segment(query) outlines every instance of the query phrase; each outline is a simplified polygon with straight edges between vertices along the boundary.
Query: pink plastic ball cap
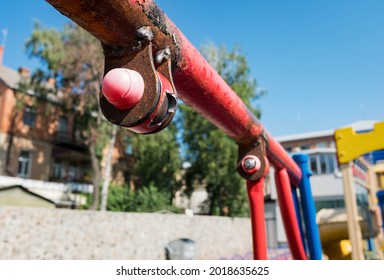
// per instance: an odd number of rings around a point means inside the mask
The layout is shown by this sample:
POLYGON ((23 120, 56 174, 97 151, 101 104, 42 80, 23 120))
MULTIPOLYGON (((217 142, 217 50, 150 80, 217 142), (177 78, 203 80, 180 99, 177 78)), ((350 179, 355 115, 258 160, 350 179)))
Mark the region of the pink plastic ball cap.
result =
POLYGON ((143 95, 144 91, 144 81, 141 75, 136 71, 128 69, 122 68, 116 68, 109 71, 105 76, 102 83, 102 91, 106 99, 113 105, 117 108, 121 110, 127 110, 132 108, 139 102, 143 95))

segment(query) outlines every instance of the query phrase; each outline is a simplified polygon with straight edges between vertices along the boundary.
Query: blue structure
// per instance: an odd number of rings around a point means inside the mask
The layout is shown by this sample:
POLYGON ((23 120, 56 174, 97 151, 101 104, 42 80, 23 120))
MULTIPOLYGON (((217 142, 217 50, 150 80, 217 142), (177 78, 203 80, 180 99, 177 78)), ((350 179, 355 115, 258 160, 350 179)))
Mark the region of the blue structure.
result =
POLYGON ((310 259, 315 260, 322 260, 322 250, 320 237, 318 227, 316 223, 316 213, 315 206, 312 194, 310 182, 309 178, 312 174, 308 167, 308 155, 304 154, 297 154, 293 156, 293 158, 300 168, 302 172, 302 178, 299 187, 301 203, 302 210, 304 219, 305 229, 305 233, 308 245, 310 259))
POLYGON ((382 226, 384 230, 384 190, 380 190, 382 191, 378 191, 376 195, 377 195, 379 204, 381 211, 381 213, 383 221, 383 225, 382 226))
POLYGON ((308 252, 307 243, 306 245, 306 240, 303 227, 302 216, 301 209, 297 192, 297 188, 294 186, 291 187, 292 196, 296 214, 297 219, 299 227, 301 239, 302 239, 303 246, 305 251, 308 252))

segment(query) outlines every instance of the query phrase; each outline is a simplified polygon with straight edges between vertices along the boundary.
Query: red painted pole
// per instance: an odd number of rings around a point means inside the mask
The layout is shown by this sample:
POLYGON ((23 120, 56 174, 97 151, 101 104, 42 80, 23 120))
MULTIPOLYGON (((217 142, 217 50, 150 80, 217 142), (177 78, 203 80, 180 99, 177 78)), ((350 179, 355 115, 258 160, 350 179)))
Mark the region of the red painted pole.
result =
POLYGON ((85 0, 79 1, 57 0, 46 0, 62 13, 87 30, 102 42, 108 58, 113 59, 115 67, 121 67, 126 62, 120 61, 118 55, 127 51, 127 47, 135 40, 137 29, 144 26, 149 27, 153 33, 153 43, 154 53, 166 46, 170 48, 173 68, 173 77, 179 96, 183 101, 205 117, 240 145, 254 143, 264 130, 269 139, 267 149, 267 154, 271 164, 277 168, 287 168, 292 184, 297 186, 301 178, 301 171, 281 146, 265 129, 261 123, 248 109, 237 95, 209 64, 174 24, 161 10, 153 0, 85 0))
POLYGON ((264 218, 264 180, 263 178, 257 181, 253 181, 247 180, 247 188, 249 199, 251 214, 251 221, 253 241, 253 254, 255 260, 267 260, 267 251, 266 230, 264 218))
POLYGON ((300 232, 292 196, 291 187, 288 175, 287 170, 283 168, 275 171, 275 177, 278 200, 280 208, 284 226, 290 250, 294 259, 299 260, 306 260, 307 258, 301 237, 300 232))

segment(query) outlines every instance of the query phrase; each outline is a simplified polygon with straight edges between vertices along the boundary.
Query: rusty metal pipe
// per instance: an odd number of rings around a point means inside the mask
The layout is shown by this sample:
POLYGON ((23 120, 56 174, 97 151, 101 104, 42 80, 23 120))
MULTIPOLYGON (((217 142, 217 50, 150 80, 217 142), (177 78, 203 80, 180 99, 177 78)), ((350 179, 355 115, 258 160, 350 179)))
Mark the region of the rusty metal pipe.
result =
MULTIPOLYGON (((136 30, 143 26, 148 26, 153 32, 153 42, 154 53, 166 47, 170 48, 173 70, 173 77, 179 96, 183 101, 205 117, 239 144, 244 145, 254 142, 260 136, 263 131, 268 134, 260 121, 252 114, 237 95, 207 62, 197 50, 165 14, 161 10, 153 0, 45 0, 61 12, 92 34, 102 42, 107 59, 117 59, 119 55, 131 49, 130 45, 136 35, 136 30)), ((271 163, 277 168, 286 168, 294 185, 298 185, 301 178, 301 171, 281 146, 272 136, 268 135, 269 141, 267 153, 271 163)))

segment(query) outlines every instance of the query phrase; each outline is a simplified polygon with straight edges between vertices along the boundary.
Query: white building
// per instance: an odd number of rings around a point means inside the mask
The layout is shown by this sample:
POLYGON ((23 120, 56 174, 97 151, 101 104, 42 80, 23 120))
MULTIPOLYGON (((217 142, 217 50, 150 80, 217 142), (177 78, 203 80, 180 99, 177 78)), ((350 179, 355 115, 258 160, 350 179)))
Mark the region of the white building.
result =
MULTIPOLYGON (((336 148, 334 138, 334 129, 317 131, 277 137, 276 140, 290 153, 303 153, 309 155, 309 166, 313 173, 311 179, 310 177, 312 194, 314 198, 316 209, 318 211, 323 208, 340 208, 344 206, 344 195, 342 181, 342 177, 338 167, 336 156, 336 148)), ((271 169, 270 178, 270 183, 267 187, 267 199, 265 203, 265 215, 267 231, 268 247, 275 247, 286 242, 286 238, 279 207, 277 200, 273 171, 271 169)), ((364 132, 372 130, 374 125, 377 121, 360 121, 343 126, 346 127, 351 127, 358 132, 364 132)), ((382 154, 378 155, 384 158, 382 154)))

